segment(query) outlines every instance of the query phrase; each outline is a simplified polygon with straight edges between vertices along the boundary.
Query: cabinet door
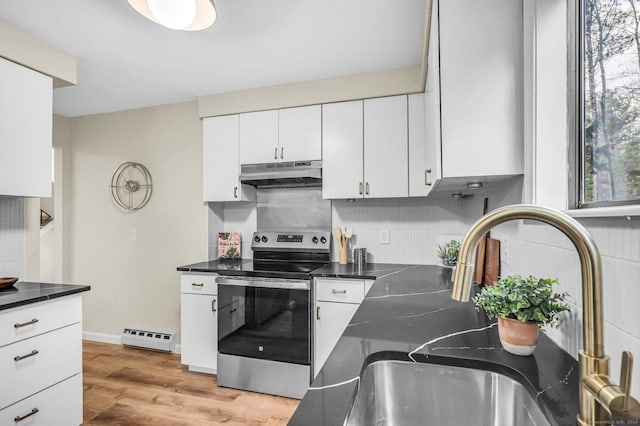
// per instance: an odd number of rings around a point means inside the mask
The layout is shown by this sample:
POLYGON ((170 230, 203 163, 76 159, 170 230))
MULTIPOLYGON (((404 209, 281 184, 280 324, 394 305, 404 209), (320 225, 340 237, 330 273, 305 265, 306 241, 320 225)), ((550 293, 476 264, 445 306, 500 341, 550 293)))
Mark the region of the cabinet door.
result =
POLYGON ((425 97, 423 93, 409 95, 408 99, 409 149, 409 197, 427 196, 430 191, 432 186, 432 175, 431 170, 428 165, 428 157, 425 136, 425 97))
POLYGON ((279 148, 278 157, 280 161, 297 161, 320 160, 322 155, 321 148, 321 105, 282 109, 279 111, 279 148))
POLYGON ((278 110, 265 111, 240 114, 240 164, 249 164, 275 162, 279 160, 280 154, 278 147, 278 110))
POLYGON ((0 195, 44 197, 51 197, 52 175, 52 78, 4 59, 0 58, 0 158, 3 159, 0 169, 0 195))
POLYGON ((428 191, 430 192, 437 180, 442 177, 441 135, 440 102, 439 51, 438 22, 438 1, 432 1, 432 7, 431 22, 428 54, 427 61, 428 71, 426 79, 424 98, 425 107, 424 105, 425 118, 424 122, 425 140, 425 167, 427 171, 427 181, 428 191))
POLYGON ((408 131, 407 108, 407 95, 364 100, 364 167, 365 197, 379 198, 398 197, 408 197, 408 131))
POLYGON ((314 378, 320 370, 339 339, 353 317, 360 304, 339 303, 329 302, 316 302, 316 313, 314 343, 314 378))
POLYGON ((442 137, 443 177, 478 176, 517 174, 523 171, 522 91, 523 60, 522 51, 522 2, 507 0, 489 0, 480 2, 465 0, 446 0, 439 3, 441 115, 442 137))
POLYGON ((362 198, 364 193, 363 170, 363 101, 351 101, 322 105, 322 148, 323 170, 323 198, 328 199, 355 198, 362 198))
POLYGON ((205 118, 203 122, 203 201, 233 201, 250 200, 254 198, 255 189, 240 184, 239 179, 240 170, 239 155, 239 115, 234 115, 205 118))
POLYGON ((212 372, 217 369, 217 301, 217 295, 181 294, 181 363, 212 372))

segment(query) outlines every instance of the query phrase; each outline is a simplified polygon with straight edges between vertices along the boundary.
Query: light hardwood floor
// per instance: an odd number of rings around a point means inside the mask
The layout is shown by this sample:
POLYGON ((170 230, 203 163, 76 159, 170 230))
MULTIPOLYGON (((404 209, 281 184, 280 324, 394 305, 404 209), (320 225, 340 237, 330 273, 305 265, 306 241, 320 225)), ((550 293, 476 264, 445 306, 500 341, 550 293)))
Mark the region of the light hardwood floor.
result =
POLYGON ((298 405, 298 400, 218 387, 216 381, 216 376, 191 372, 180 364, 180 356, 84 340, 83 345, 84 425, 213 425, 217 424, 234 425, 286 425, 298 405))

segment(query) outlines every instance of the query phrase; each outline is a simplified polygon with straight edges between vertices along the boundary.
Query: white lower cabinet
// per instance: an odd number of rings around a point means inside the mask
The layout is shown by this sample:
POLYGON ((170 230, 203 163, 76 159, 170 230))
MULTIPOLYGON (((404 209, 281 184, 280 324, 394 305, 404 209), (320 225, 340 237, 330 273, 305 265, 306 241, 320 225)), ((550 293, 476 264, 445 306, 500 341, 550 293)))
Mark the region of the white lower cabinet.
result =
POLYGON ((15 308, 0 313, 0 376, 3 384, 0 388, 0 425, 78 425, 82 423, 83 410, 82 365, 82 307, 81 296, 75 295, 15 308))
POLYGON ((316 301, 316 308, 314 358, 314 377, 319 372, 358 308, 360 304, 333 302, 316 301))
POLYGON ((218 308, 216 274, 206 274, 184 273, 181 278, 181 363, 189 366, 189 370, 217 374, 218 308))
POLYGON ((83 413, 82 374, 77 374, 34 395, 16 403, 0 411, 0 425, 59 426, 79 425, 83 423, 82 411, 83 413))
POLYGON ((314 377, 318 374, 339 339, 353 317, 364 297, 373 284, 373 280, 332 279, 316 278, 314 282, 315 295, 314 306, 315 310, 314 333, 314 377))

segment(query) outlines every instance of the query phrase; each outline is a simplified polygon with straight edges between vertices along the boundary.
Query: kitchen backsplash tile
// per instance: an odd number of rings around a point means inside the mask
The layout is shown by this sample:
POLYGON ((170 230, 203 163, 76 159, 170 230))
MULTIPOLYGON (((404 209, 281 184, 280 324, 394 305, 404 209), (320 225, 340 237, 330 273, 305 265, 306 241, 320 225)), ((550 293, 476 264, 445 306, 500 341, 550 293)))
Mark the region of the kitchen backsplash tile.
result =
MULTIPOLYGON (((351 202, 343 200, 334 201, 332 207, 332 227, 348 227, 352 229, 353 236, 350 242, 350 259, 353 247, 367 247, 368 262, 438 264, 437 243, 440 235, 463 235, 472 223, 468 212, 469 200, 442 199, 432 200, 421 198, 406 198, 404 199, 368 199, 351 202), (380 244, 380 234, 381 230, 389 230, 389 244, 380 244)), ((338 261, 338 251, 333 249, 333 260, 338 261)))
POLYGON ((4 197, 0 196, 0 276, 13 276, 22 277, 23 272, 24 250, 24 203, 22 198, 4 197))

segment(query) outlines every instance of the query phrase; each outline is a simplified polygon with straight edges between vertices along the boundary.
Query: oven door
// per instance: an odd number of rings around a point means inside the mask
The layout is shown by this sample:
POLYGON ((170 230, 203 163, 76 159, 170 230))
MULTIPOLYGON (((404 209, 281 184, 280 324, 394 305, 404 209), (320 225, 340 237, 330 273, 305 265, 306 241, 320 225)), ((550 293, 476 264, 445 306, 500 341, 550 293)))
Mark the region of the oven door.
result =
POLYGON ((217 277, 216 281, 218 285, 219 308, 218 317, 218 352, 224 354, 306 365, 311 364, 310 293, 310 281, 251 277, 217 277))

